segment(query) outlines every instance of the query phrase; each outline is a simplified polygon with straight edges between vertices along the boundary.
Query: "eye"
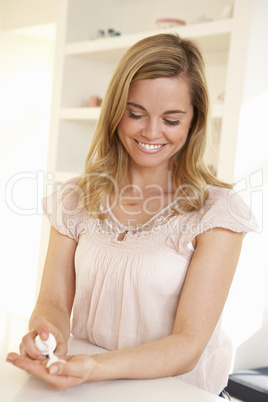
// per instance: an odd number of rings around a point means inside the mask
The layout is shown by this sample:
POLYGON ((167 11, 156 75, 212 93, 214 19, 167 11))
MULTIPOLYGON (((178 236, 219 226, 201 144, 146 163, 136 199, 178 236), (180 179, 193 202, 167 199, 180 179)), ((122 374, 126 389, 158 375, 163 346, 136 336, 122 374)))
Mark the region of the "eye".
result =
POLYGON ((128 111, 128 115, 129 117, 134 119, 138 119, 142 118, 142 115, 138 115, 133 113, 130 111, 128 111))
POLYGON ((163 119, 165 123, 165 124, 173 126, 175 126, 179 125, 180 121, 178 120, 173 120, 163 119))

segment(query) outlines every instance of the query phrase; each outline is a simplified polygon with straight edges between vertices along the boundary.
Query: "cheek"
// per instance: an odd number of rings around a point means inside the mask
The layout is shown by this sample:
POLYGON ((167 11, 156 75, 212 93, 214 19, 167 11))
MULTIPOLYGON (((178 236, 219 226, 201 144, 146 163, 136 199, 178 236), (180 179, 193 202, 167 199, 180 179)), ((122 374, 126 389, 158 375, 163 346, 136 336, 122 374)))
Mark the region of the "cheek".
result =
POLYGON ((129 118, 128 116, 124 115, 119 124, 117 128, 118 135, 121 140, 121 141, 126 138, 131 136, 131 135, 135 134, 138 129, 139 131, 139 123, 136 121, 129 118))
POLYGON ((187 140, 187 134, 186 134, 182 136, 181 135, 179 142, 178 140, 179 148, 182 148, 185 144, 187 140))
POLYGON ((123 116, 121 120, 118 125, 118 131, 125 131, 125 129, 129 124, 129 119, 125 112, 123 115, 123 116))
POLYGON ((172 134, 173 140, 174 142, 178 142, 183 143, 187 140, 189 129, 188 125, 186 126, 181 126, 183 125, 179 126, 177 130, 172 134))
POLYGON ((127 146, 128 140, 130 136, 131 138, 131 130, 129 126, 129 124, 127 124, 125 120, 122 119, 117 128, 117 131, 118 137, 121 142, 124 146, 127 146))

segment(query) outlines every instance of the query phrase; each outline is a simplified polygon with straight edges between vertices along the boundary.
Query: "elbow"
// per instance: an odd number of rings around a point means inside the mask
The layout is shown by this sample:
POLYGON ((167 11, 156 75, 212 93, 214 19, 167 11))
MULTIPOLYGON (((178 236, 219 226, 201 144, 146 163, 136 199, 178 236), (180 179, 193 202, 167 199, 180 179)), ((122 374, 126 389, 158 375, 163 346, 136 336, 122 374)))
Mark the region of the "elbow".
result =
POLYGON ((172 335, 175 336, 178 347, 177 350, 181 350, 181 354, 179 355, 177 360, 176 365, 174 376, 182 375, 190 372, 195 369, 203 353, 204 349, 197 340, 190 337, 182 337, 178 335, 172 335))
POLYGON ((198 356, 192 356, 191 360, 190 358, 188 364, 186 365, 186 369, 184 373, 183 374, 187 373, 195 369, 200 359, 201 355, 196 355, 198 356))
POLYGON ((174 375, 175 376, 183 375, 184 374, 188 373, 192 371, 196 368, 197 364, 198 364, 199 358, 196 358, 191 356, 183 365, 182 367, 181 364, 178 364, 179 367, 177 369, 174 375))

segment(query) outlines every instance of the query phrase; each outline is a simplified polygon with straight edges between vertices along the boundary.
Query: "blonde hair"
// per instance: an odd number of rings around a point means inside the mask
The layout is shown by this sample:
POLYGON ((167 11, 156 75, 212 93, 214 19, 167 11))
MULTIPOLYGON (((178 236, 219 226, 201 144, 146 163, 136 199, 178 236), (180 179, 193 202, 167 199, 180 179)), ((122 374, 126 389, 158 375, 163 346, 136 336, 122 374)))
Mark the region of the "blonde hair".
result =
POLYGON ((180 151, 172 157, 170 167, 174 185, 177 190, 177 194, 183 201, 177 213, 182 213, 200 210, 208 196, 208 184, 224 187, 231 188, 229 184, 219 181, 208 169, 204 161, 204 153, 206 145, 206 134, 209 103, 204 62, 198 46, 191 40, 181 38, 175 34, 160 34, 148 37, 134 44, 123 56, 116 69, 108 87, 102 103, 100 115, 86 161, 85 171, 78 185, 83 194, 82 203, 90 214, 102 218, 106 217, 99 209, 102 202, 112 191, 116 191, 116 185, 122 181, 127 170, 128 162, 128 155, 117 134, 117 128, 126 108, 129 88, 132 83, 138 80, 182 76, 186 79, 189 86, 194 113, 192 122, 186 142, 180 151))

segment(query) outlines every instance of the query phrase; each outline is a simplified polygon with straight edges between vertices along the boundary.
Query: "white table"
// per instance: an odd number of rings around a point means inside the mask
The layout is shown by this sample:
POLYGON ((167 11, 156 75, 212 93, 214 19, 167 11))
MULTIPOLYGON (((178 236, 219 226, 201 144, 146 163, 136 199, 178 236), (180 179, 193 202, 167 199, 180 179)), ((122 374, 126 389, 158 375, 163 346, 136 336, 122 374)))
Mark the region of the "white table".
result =
MULTIPOLYGON (((0 358, 0 398, 1 402, 41 402, 45 401, 52 402, 70 401, 77 402, 138 402, 215 402, 224 400, 218 397, 171 377, 154 380, 122 380, 83 384, 73 388, 63 391, 54 390, 47 387, 42 381, 15 367, 9 363, 4 362, 6 355, 9 351, 1 351, 0 358)), ((104 350, 92 345, 87 342, 74 339, 70 339, 69 344, 69 354, 78 354, 82 353, 95 354, 104 350)))

